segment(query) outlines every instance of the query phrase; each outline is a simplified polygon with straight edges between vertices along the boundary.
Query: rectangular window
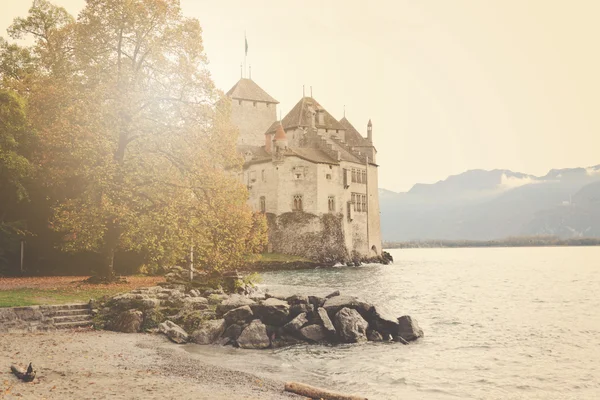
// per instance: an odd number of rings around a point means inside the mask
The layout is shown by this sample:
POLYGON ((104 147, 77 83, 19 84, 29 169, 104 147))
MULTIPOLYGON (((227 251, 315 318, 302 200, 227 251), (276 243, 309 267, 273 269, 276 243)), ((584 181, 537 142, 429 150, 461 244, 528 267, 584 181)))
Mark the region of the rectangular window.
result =
POLYGON ((357 211, 357 205, 356 194, 354 193, 352 193, 351 197, 351 201, 353 208, 354 211, 357 211))
POLYGON ((362 195, 361 197, 362 201, 362 211, 365 212, 367 211, 367 200, 366 195, 362 195))
POLYGON ((350 222, 352 221, 352 202, 348 202, 347 205, 347 221, 350 222))
POLYGON ((260 199, 260 212, 265 213, 266 213, 266 200, 265 196, 261 196, 260 199))
POLYGON ((328 211, 331 212, 335 212, 335 199, 333 196, 329 196, 328 199, 328 211))
POLYGON ((249 174, 249 183, 253 183, 256 182, 256 171, 250 171, 249 174))
POLYGON ((301 195, 295 195, 293 198, 293 211, 303 211, 303 196, 301 195))
POLYGON ((327 180, 331 180, 331 174, 326 174, 326 178, 327 180))
POLYGON ((343 180, 344 188, 348 188, 349 187, 348 180, 348 171, 347 169, 343 169, 343 180))
POLYGON ((261 176, 262 182, 266 182, 266 176, 264 168, 261 172, 261 176))
POLYGON ((353 168, 351 174, 352 174, 351 176, 351 180, 353 183, 357 182, 356 173, 356 169, 353 168))

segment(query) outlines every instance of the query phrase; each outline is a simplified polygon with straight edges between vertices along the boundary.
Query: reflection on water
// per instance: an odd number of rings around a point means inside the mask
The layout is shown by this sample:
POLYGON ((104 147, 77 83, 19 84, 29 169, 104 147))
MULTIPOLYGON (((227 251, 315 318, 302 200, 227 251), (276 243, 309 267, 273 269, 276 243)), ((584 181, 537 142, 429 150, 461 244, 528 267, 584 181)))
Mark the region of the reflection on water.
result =
POLYGON ((334 346, 301 345, 278 350, 252 351, 223 347, 188 345, 189 351, 200 352, 208 362, 284 380, 294 380, 364 395, 372 399, 505 399, 509 398, 546 399, 558 398, 597 399, 600 392, 600 280, 600 247, 583 248, 410 249, 390 251, 396 260, 393 266, 372 265, 355 268, 340 268, 264 273, 264 286, 272 292, 326 294, 338 288, 343 294, 355 294, 367 301, 383 306, 397 316, 408 314, 418 319, 426 337, 408 347, 390 343, 374 343, 334 346))

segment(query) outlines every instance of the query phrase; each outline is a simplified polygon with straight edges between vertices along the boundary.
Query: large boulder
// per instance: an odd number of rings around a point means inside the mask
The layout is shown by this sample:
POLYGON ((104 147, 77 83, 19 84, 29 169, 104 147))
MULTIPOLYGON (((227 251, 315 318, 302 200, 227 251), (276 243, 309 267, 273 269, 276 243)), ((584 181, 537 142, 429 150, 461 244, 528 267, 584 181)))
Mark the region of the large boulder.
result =
POLYGON ((305 325, 308 323, 307 313, 301 313, 289 322, 283 327, 284 331, 291 333, 295 332, 299 330, 305 325))
POLYGON ((247 349, 262 349, 270 347, 270 340, 267 334, 267 330, 265 325, 259 320, 253 320, 243 331, 240 335, 237 340, 238 345, 242 348, 247 349))
POLYGON ((222 316, 229 311, 240 307, 248 305, 248 306, 256 304, 254 301, 242 295, 234 294, 229 297, 216 307, 216 312, 217 316, 221 317, 222 316))
POLYGON ((231 339, 233 341, 237 341, 238 338, 242 332, 244 328, 244 326, 236 324, 233 324, 228 327, 227 328, 222 335, 223 337, 231 339))
POLYGON ((160 332, 166 335, 170 339, 174 342, 180 344, 186 343, 188 340, 188 334, 180 327, 176 324, 168 320, 158 325, 158 327, 160 332))
POLYGON ((424 334, 423 330, 419 326, 416 320, 408 316, 403 316, 398 318, 398 322, 399 326, 396 335, 402 338, 407 341, 413 341, 423 336, 424 334))
POLYGON ((398 319, 391 316, 387 314, 379 307, 375 306, 372 310, 369 318, 367 318, 368 322, 372 325, 372 327, 380 333, 385 336, 395 335, 398 331, 399 327, 398 319))
POLYGON ((311 342, 321 342, 325 340, 327 335, 327 332, 321 325, 315 324, 304 327, 299 331, 302 337, 311 342))
POLYGON ((301 295, 295 294, 285 299, 290 305, 301 304, 309 304, 309 301, 308 296, 301 295))
POLYGON ((347 308, 342 308, 335 316, 334 321, 334 325, 338 333, 340 340, 345 343, 353 343, 367 341, 366 330, 367 332, 368 324, 355 309, 347 308))
POLYGON ((284 325, 289 319, 289 306, 287 302, 274 298, 269 298, 252 307, 255 315, 259 317, 264 324, 278 326, 284 325))
POLYGON ((327 312, 323 307, 317 309, 317 315, 318 319, 321 323, 326 332, 330 335, 335 335, 336 331, 336 330, 327 312))
POLYGON ((342 295, 338 295, 327 299, 322 307, 329 313, 330 318, 334 316, 343 308, 347 308, 354 309, 360 313, 363 318, 367 318, 371 312, 373 307, 371 304, 364 302, 353 296, 342 295))
POLYGON ((289 318, 294 318, 300 314, 304 313, 308 314, 312 313, 313 309, 311 304, 295 304, 289 307, 289 318))
POLYGON ((326 300, 325 298, 317 296, 308 296, 309 302, 311 304, 316 308, 322 307, 324 304, 326 300))
POLYGON ((127 333, 134 333, 139 332, 143 321, 143 315, 142 311, 133 309, 119 313, 116 317, 106 323, 106 328, 113 331, 127 333))
POLYGON ((223 334, 225 327, 225 323, 223 319, 215 320, 204 321, 199 325, 198 329, 193 332, 191 336, 191 341, 198 344, 209 344, 213 343, 223 334))
POLYGON ((208 308, 208 301, 206 298, 202 297, 186 297, 183 301, 183 307, 185 308, 189 308, 195 310, 204 310, 208 308))
POLYGON ((233 324, 237 324, 241 325, 252 320, 254 315, 250 307, 248 306, 242 306, 231 310, 224 314, 224 318, 226 326, 232 325, 233 324))

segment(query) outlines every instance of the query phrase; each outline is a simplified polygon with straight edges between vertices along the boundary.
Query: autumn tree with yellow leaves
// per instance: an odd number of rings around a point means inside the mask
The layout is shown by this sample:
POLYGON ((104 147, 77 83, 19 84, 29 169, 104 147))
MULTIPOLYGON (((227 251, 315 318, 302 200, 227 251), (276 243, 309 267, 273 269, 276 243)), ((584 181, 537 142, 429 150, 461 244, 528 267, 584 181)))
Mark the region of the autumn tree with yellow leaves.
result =
POLYGON ((142 252, 155 261, 167 264, 184 259, 192 244, 196 250, 196 263, 209 271, 238 267, 248 255, 260 251, 266 242, 266 221, 246 206, 247 190, 236 178, 243 161, 236 150, 237 130, 230 122, 228 101, 214 86, 208 71, 202 41, 202 30, 197 20, 183 17, 178 0, 87 0, 77 19, 45 0, 35 0, 27 18, 17 18, 8 32, 14 38, 34 37, 34 45, 23 47, 0 42, 0 76, 3 85, 26 98, 31 122, 39 136, 39 147, 34 157, 39 179, 43 180, 56 200, 52 222, 54 229, 65 233, 64 249, 93 251, 103 254, 102 276, 109 279, 114 276, 114 254, 121 249, 142 252))

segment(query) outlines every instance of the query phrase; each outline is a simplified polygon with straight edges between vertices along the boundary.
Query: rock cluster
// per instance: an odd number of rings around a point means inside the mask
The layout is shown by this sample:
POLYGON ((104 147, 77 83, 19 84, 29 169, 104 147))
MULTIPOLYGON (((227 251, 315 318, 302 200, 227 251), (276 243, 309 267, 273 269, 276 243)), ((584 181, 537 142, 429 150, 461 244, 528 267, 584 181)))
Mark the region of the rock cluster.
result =
POLYGON ((368 341, 394 341, 406 344, 423 336, 423 332, 415 319, 409 316, 393 317, 384 314, 380 309, 353 296, 342 295, 337 291, 325 297, 296 295, 288 297, 257 294, 246 296, 237 294, 227 295, 219 291, 209 290, 202 293, 194 289, 186 293, 183 287, 156 287, 137 289, 129 293, 116 296, 109 300, 98 314, 101 327, 122 332, 159 331, 177 343, 193 342, 199 344, 210 344, 231 345, 248 349, 260 349, 286 346, 301 343, 358 343, 368 341))

